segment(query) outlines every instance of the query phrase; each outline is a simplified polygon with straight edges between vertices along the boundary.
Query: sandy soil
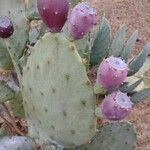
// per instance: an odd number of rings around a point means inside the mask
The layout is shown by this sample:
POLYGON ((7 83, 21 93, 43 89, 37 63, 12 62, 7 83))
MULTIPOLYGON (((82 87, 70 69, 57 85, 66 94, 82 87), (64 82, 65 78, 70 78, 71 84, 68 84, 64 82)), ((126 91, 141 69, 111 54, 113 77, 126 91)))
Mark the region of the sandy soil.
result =
POLYGON ((98 15, 98 20, 100 20, 101 19, 103 14, 105 13, 107 19, 110 21, 113 31, 117 29, 120 25, 125 24, 128 26, 128 32, 129 34, 136 30, 140 31, 139 32, 139 36, 136 46, 137 44, 136 50, 137 48, 140 49, 144 44, 145 43, 150 42, 150 0, 85 0, 88 2, 97 9, 98 15))

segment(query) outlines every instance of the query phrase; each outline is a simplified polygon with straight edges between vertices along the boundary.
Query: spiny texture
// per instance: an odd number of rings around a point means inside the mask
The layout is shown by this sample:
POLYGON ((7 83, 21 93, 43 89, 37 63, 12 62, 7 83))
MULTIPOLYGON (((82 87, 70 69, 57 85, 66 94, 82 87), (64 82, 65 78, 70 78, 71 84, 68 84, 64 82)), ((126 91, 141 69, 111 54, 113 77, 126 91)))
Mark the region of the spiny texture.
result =
POLYGON ((32 139, 28 137, 18 136, 11 136, 9 137, 4 137, 1 139, 0 140, 0 150, 37 150, 36 144, 35 143, 32 139))
POLYGON ((97 83, 103 87, 108 90, 112 88, 114 88, 118 86, 123 83, 124 80, 126 79, 128 71, 128 68, 126 63, 124 63, 124 61, 119 58, 117 58, 112 56, 108 58, 103 60, 103 61, 100 65, 98 69, 97 76, 97 83))
POLYGON ((105 98, 102 103, 101 110, 103 115, 108 119, 113 120, 115 121, 120 120, 124 118, 128 115, 131 110, 132 106, 132 102, 131 102, 129 97, 126 94, 119 91, 116 91, 111 94, 105 97, 105 98))
POLYGON ((90 31, 90 30, 96 22, 96 10, 85 3, 80 3, 78 4, 74 7, 72 11, 69 15, 68 17, 68 21, 67 25, 69 33, 74 40, 76 40, 82 38, 86 33, 90 31))
POLYGON ((51 33, 47 33, 35 46, 33 52, 29 58, 27 64, 26 68, 24 69, 23 82, 22 88, 23 90, 24 105, 26 113, 29 130, 29 135, 32 137, 42 139, 48 139, 50 138, 65 145, 65 147, 71 147, 76 145, 80 145, 89 141, 95 133, 95 117, 94 113, 95 105, 95 98, 88 77, 87 79, 86 71, 85 67, 73 43, 70 42, 60 33, 55 34, 51 33))
POLYGON ((69 9, 69 5, 68 0, 38 0, 37 3, 38 8, 39 12, 40 15, 46 26, 48 27, 51 32, 60 32, 65 23, 65 22, 67 19, 67 17, 69 9))
POLYGON ((0 16, 0 37, 2 38, 6 38, 10 37, 13 33, 14 29, 12 21, 7 17, 5 16, 0 16))

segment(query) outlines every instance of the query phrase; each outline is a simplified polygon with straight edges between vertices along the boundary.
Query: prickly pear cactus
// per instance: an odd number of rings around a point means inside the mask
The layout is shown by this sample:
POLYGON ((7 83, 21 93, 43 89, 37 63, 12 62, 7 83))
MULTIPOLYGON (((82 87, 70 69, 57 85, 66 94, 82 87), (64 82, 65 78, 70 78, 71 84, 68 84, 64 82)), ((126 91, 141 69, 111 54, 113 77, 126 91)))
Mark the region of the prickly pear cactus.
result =
POLYGON ((12 112, 13 110, 13 115, 20 118, 24 118, 25 116, 23 105, 22 95, 23 94, 19 91, 15 93, 15 95, 14 99, 10 102, 11 108, 12 112))
POLYGON ((134 145, 136 138, 136 137, 135 131, 132 125, 128 123, 122 122, 120 123, 113 123, 107 124, 103 126, 103 125, 99 127, 99 132, 97 132, 97 133, 91 142, 91 143, 79 147, 75 150, 132 150, 134 149, 134 145))
POLYGON ((14 95, 14 91, 10 88, 4 84, 2 83, 0 83, 0 103, 2 103, 6 101, 11 100, 15 97, 14 95))
POLYGON ((127 26, 125 25, 124 25, 120 26, 120 27, 116 33, 113 39, 110 47, 110 51, 109 51, 111 56, 112 55, 113 55, 117 57, 120 56, 120 52, 121 53, 124 46, 125 41, 127 32, 126 33, 127 29, 127 26))
MULTIPOLYGON (((138 35, 136 30, 126 42, 127 28, 125 25, 120 27, 113 38, 111 35, 111 28, 107 19, 103 17, 102 22, 94 33, 89 33, 96 22, 96 13, 95 9, 84 3, 80 3, 73 8, 68 14, 69 7, 68 2, 71 2, 71 7, 80 0, 37 0, 20 0, 0 0, 0 13, 2 16, 8 16, 13 23, 12 27, 15 32, 5 29, 5 31, 9 31, 9 36, 5 37, 4 30, 0 30, 1 37, 6 39, 0 39, 0 68, 5 69, 12 69, 13 66, 17 75, 17 90, 9 88, 9 84, 4 82, 0 83, 0 103, 11 100, 10 104, 14 115, 23 114, 20 110, 24 110, 22 107, 22 98, 29 130, 28 135, 37 141, 36 143, 27 137, 5 137, 0 140, 0 150, 20 150, 33 150, 37 149, 36 145, 40 144, 41 149, 46 150, 61 150, 65 149, 86 150, 133 150, 135 139, 135 132, 133 126, 127 123, 120 122, 110 123, 96 127, 96 119, 95 115, 109 120, 116 121, 124 119, 131 111, 132 104, 140 101, 145 97, 149 96, 150 88, 140 90, 138 93, 135 88, 139 86, 143 79, 138 79, 137 81, 128 83, 128 76, 132 76, 136 74, 143 65, 149 53, 150 44, 147 44, 135 58, 128 60, 132 50, 135 46, 138 35), (93 88, 88 78, 85 66, 85 61, 87 66, 88 75, 92 72, 93 78, 97 75, 97 77, 94 89, 95 94, 108 94, 103 101, 100 108, 95 110, 96 99, 93 93, 93 88), (51 33, 44 34, 46 30, 42 25, 36 28, 30 28, 29 33, 29 22, 31 27, 33 19, 40 19, 37 10, 37 6, 42 20, 46 25, 51 33), (61 31, 65 23, 64 33, 56 33, 61 31), (127 95, 121 92, 127 92, 131 99, 127 95), (91 71, 91 67, 97 70, 91 71), (24 66, 23 73, 21 67, 24 66), (96 65, 100 64, 99 69, 96 65), (83 36, 88 33, 87 37, 83 36)), ((4 133, 3 131, 0 138, 4 133)))
POLYGON ((83 37, 85 38, 75 41, 74 42, 74 43, 77 49, 79 54, 81 57, 82 58, 84 59, 88 66, 90 62, 89 63, 90 57, 89 59, 90 53, 90 44, 89 46, 88 36, 83 37))
MULTIPOLYGON (((9 42, 11 47, 15 53, 18 59, 19 58, 21 57, 24 49, 28 40, 28 35, 29 27, 26 17, 25 19, 24 8, 23 1, 21 0, 1 0, 0 3, 0 15, 4 16, 8 16, 13 22, 14 26, 14 32, 12 37, 8 39, 7 38, 7 42, 9 42)), ((4 56, 2 60, 6 60, 5 61, 1 63, 1 59, 0 62, 0 67, 6 69, 10 69, 13 65, 6 47, 4 40, 0 39, 0 56, 4 56)))
POLYGON ((40 19, 40 18, 37 8, 37 0, 24 0, 25 10, 26 17, 31 21, 32 20, 40 19))
POLYGON ((129 76, 133 75, 140 70, 140 69, 143 65, 148 55, 148 51, 150 50, 150 43, 149 43, 147 44, 146 44, 140 52, 134 59, 129 62, 129 69, 130 69, 128 74, 129 76))
POLYGON ((0 140, 0 150, 36 150, 37 148, 35 142, 29 137, 25 137, 21 136, 23 137, 15 136, 9 136, 11 137, 7 136, 9 137, 4 137, 1 139, 0 140))
POLYGON ((29 57, 27 65, 24 70, 24 74, 22 80, 22 86, 24 101, 24 105, 26 112, 27 120, 29 128, 29 135, 32 137, 42 139, 48 139, 50 138, 57 141, 61 143, 66 147, 71 147, 83 144, 88 142, 94 136, 95 132, 95 118, 94 114, 95 102, 95 96, 93 95, 93 91, 88 78, 87 77, 85 67, 73 43, 69 42, 61 33, 56 34, 48 33, 35 45, 34 50, 30 57, 29 57))
POLYGON ((37 41, 38 40, 46 33, 46 28, 42 22, 40 21, 32 21, 31 24, 31 26, 29 34, 29 42, 31 46, 35 45, 35 44, 37 41))
POLYGON ((96 30, 95 36, 91 47, 90 62, 92 66, 99 64, 108 54, 109 50, 109 48, 111 41, 111 29, 110 25, 108 21, 104 16, 102 20, 102 21, 99 26, 98 29, 99 30, 96 30))
POLYGON ((1 40, 0 38, 0 68, 3 68, 8 69, 12 68, 13 64, 12 66, 12 63, 11 59, 7 51, 6 44, 5 46, 4 40, 1 40))

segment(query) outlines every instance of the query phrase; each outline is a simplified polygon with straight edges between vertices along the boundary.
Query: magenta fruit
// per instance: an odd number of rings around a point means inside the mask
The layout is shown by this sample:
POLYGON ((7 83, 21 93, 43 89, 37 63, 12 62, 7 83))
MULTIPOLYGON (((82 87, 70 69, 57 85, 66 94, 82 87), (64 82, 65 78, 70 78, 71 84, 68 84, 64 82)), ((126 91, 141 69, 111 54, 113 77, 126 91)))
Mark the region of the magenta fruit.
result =
POLYGON ((14 30, 13 23, 12 22, 8 17, 4 16, 0 16, 0 37, 6 39, 4 38, 8 38, 13 34, 14 30))
POLYGON ((116 87, 117 87, 123 83, 127 76, 128 72, 128 67, 127 65, 122 59, 111 56, 111 57, 108 58, 104 60, 103 61, 100 65, 98 69, 97 76, 97 80, 96 82, 102 87, 108 90, 112 89, 116 87))
POLYGON ((68 0, 38 0, 37 3, 38 8, 39 12, 40 15, 43 21, 48 28, 49 28, 50 32, 60 32, 65 23, 65 22, 67 19, 67 17, 69 9, 69 5, 68 0))
POLYGON ((71 13, 69 14, 68 19, 67 25, 69 34, 70 34, 73 39, 76 40, 82 38, 86 33, 90 31, 90 30, 96 22, 96 10, 85 3, 80 3, 76 5, 73 9, 71 13))
POLYGON ((132 102, 131 102, 129 97, 127 96, 128 95, 119 91, 116 91, 111 94, 105 97, 105 98, 102 103, 101 109, 102 113, 105 118, 110 120, 117 121, 123 119, 128 115, 131 110, 132 106, 132 102))

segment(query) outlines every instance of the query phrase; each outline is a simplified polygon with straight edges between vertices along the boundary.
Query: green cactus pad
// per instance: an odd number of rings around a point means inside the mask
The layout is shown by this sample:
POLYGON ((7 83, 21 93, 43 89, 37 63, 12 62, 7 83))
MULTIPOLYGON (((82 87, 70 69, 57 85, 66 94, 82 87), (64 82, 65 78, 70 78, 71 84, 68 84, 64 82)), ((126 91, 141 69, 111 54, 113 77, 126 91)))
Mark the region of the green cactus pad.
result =
POLYGON ((90 62, 92 65, 96 65, 100 63, 106 56, 108 54, 109 48, 111 41, 111 28, 109 23, 107 19, 104 17, 101 24, 100 25, 98 29, 97 33, 93 42, 92 48, 91 49, 90 62))
POLYGON ((33 46, 37 41, 38 40, 46 33, 46 27, 43 23, 43 22, 35 20, 31 22, 34 24, 37 24, 37 26, 33 26, 30 28, 29 37, 29 41, 30 45, 32 45, 33 46))
MULTIPOLYGON (((29 25, 25 17, 24 10, 25 12, 23 2, 22 0, 0 0, 0 15, 4 16, 8 16, 12 21, 14 25, 14 32, 11 38, 7 39, 7 42, 11 44, 10 45, 12 48, 14 52, 18 59, 19 58, 23 55, 22 54, 28 40, 28 37, 29 25)), ((3 60, 5 59, 5 62, 1 63, 0 67, 4 69, 8 69, 13 66, 8 52, 7 51, 6 46, 1 44, 2 42, 4 45, 4 42, 1 38, 0 40, 0 56, 3 55, 4 55, 3 60), (3 66, 1 65, 4 64, 3 66)))
POLYGON ((7 136, 0 139, 0 150, 37 150, 36 144, 35 143, 32 139, 28 137, 18 136, 7 136))
POLYGON ((1 124, 0 131, 0 139, 7 135, 8 135, 8 130, 6 130, 4 126, 5 124, 5 122, 2 126, 1 124))
POLYGON ((129 84, 129 82, 126 82, 122 85, 121 85, 119 89, 121 92, 131 94, 135 92, 134 90, 138 87, 143 80, 144 79, 140 79, 136 81, 134 81, 134 82, 129 84))
POLYGON ((77 51, 73 43, 69 42, 61 33, 54 34, 48 33, 41 39, 37 43, 34 48, 32 53, 28 60, 26 68, 24 70, 22 90, 23 89, 24 104, 29 128, 29 134, 31 137, 43 139, 46 138, 50 138, 56 141, 62 143, 66 147, 71 147, 83 144, 87 142, 94 136, 95 132, 95 117, 94 113, 95 109, 95 97, 93 94, 92 88, 88 78, 87 78, 85 66, 83 64, 82 60, 77 51))
POLYGON ((113 123, 102 126, 99 127, 99 131, 96 135, 91 142, 91 143, 81 146, 75 149, 78 150, 134 150, 135 139, 136 139, 135 131, 132 125, 128 123, 120 122, 122 123, 113 123))
POLYGON ((148 89, 142 89, 144 90, 139 91, 136 93, 132 95, 131 100, 133 103, 137 103, 142 101, 143 100, 147 98, 150 98, 150 88, 146 88, 148 89))
POLYGON ((116 57, 120 56, 121 53, 123 49, 126 37, 127 26, 126 25, 122 25, 118 30, 115 35, 110 48, 110 55, 116 56, 116 57))
POLYGON ((25 2, 24 0, 25 6, 26 17, 31 21, 32 20, 40 19, 40 18, 37 7, 37 0, 26 0, 25 2))
POLYGON ((121 53, 121 58, 127 62, 130 55, 135 46, 137 38, 138 38, 138 31, 137 31, 133 32, 133 33, 128 40, 124 48, 123 47, 123 51, 121 53))
POLYGON ((9 54, 7 50, 7 48, 5 44, 5 41, 1 39, 0 40, 0 68, 5 69, 9 69, 13 67, 13 66, 10 55, 9 54))
POLYGON ((9 87, 2 83, 0 83, 0 103, 2 103, 13 99, 14 97, 14 91, 11 91, 13 90, 9 88, 9 87))
POLYGON ((59 144, 55 141, 50 139, 49 139, 46 141, 42 142, 42 145, 40 141, 36 140, 37 144, 39 143, 41 145, 41 149, 44 150, 64 150, 64 146, 59 144))
POLYGON ((23 106, 22 93, 19 91, 15 93, 15 98, 10 102, 10 106, 14 116, 16 117, 23 118, 25 117, 24 109, 23 106))
POLYGON ((88 65, 89 65, 90 53, 90 46, 89 45, 88 36, 83 37, 85 38, 75 41, 74 42, 79 54, 80 54, 81 58, 85 59, 87 64, 88 65))
POLYGON ((131 76, 138 72, 143 65, 146 60, 146 59, 148 55, 148 53, 150 49, 150 43, 146 44, 137 56, 132 59, 129 63, 129 69, 128 76, 131 76))

